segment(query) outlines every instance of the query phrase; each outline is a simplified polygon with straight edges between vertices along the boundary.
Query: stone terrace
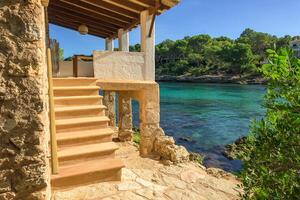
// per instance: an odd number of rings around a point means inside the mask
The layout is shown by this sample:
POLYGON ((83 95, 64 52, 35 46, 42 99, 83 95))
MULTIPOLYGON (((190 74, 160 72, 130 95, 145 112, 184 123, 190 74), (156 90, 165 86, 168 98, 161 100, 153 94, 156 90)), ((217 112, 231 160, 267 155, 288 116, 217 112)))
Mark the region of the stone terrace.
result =
POLYGON ((119 143, 120 148, 116 155, 122 159, 126 166, 122 172, 122 181, 119 183, 114 182, 110 183, 101 183, 75 188, 68 190, 56 192, 54 195, 54 200, 101 200, 119 200, 123 199, 142 200, 148 200, 150 199, 161 200, 228 200, 239 199, 238 193, 238 187, 239 181, 232 175, 214 168, 206 169, 204 167, 192 162, 170 166, 162 164, 157 158, 143 158, 139 156, 138 148, 131 143, 119 143))

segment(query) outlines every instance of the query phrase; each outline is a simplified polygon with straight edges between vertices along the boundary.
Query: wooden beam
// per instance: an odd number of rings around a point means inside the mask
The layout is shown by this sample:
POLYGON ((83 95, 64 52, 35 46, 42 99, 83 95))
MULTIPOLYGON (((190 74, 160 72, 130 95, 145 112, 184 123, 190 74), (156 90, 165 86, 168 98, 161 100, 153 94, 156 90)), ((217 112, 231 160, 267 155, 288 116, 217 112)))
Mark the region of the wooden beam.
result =
POLYGON ((152 19, 148 35, 149 38, 151 38, 153 31, 155 20, 157 13, 158 10, 161 5, 161 0, 156 0, 155 3, 155 7, 153 13, 149 13, 152 14, 152 19))
POLYGON ((166 6, 166 7, 171 8, 178 4, 178 1, 177 3, 171 0, 161 0, 161 3, 166 6))
MULTIPOLYGON (((92 0, 87 1, 85 0, 80 1, 76 0, 60 0, 60 1, 86 9, 92 11, 90 12, 95 12, 109 18, 111 18, 111 20, 116 20, 118 21, 127 23, 129 20, 129 23, 132 19, 131 17, 125 16, 107 9, 104 9, 96 4, 97 3, 92 0)), ((97 0, 98 4, 100 2, 97 0)))
MULTIPOLYGON (((141 20, 137 20, 135 21, 124 28, 124 30, 129 31, 136 27, 137 25, 138 27, 138 25, 140 21, 141 20)), ((118 33, 119 32, 115 33, 109 36, 109 38, 113 39, 118 38, 118 33)))
POLYGON ((78 19, 85 19, 88 21, 101 24, 101 26, 108 28, 106 29, 117 31, 122 26, 118 26, 107 22, 103 20, 90 15, 91 14, 87 15, 82 13, 77 13, 73 10, 70 10, 66 8, 60 7, 55 5, 51 5, 53 6, 49 7, 49 15, 52 16, 52 15, 55 16, 59 15, 62 16, 67 16, 71 18, 78 19))
POLYGON ((155 5, 155 1, 151 0, 128 0, 130 1, 137 4, 147 7, 154 7, 155 5))
POLYGON ((87 7, 83 6, 76 1, 74 2, 73 0, 63 1, 65 0, 60 1, 56 0, 53 0, 53 5, 67 9, 79 13, 77 14, 82 14, 95 17, 99 19, 101 19, 109 23, 119 26, 123 27, 127 25, 131 21, 127 22, 123 22, 106 16, 96 11, 94 6, 90 5, 87 7))
POLYGON ((55 15, 51 17, 54 21, 57 19, 61 21, 61 22, 65 21, 67 22, 80 24, 78 26, 82 24, 84 24, 90 28, 96 29, 104 33, 110 34, 110 35, 117 31, 117 30, 106 28, 108 27, 103 27, 97 23, 89 21, 83 18, 84 19, 78 18, 80 19, 75 18, 75 19, 67 15, 63 14, 58 14, 60 15, 55 15))
POLYGON ((80 60, 87 60, 92 61, 93 60, 93 56, 80 55, 76 55, 79 61, 80 60))
MULTIPOLYGON (((139 18, 139 14, 136 13, 131 10, 125 9, 123 7, 117 6, 116 5, 109 2, 102 1, 96 0, 80 0, 93 5, 97 7, 106 9, 112 12, 120 14, 124 16, 131 17, 129 18, 137 19, 139 18)), ((125 3, 126 6, 126 1, 122 0, 123 4, 125 3)))
POLYGON ((51 52, 50 48, 48 48, 47 51, 47 55, 48 75, 48 82, 49 88, 48 86, 49 98, 49 110, 50 126, 50 130, 51 150, 51 164, 52 174, 58 174, 59 163, 58 158, 57 151, 58 153, 56 134, 55 114, 54 105, 54 97, 53 88, 52 71, 51 52))
MULTIPOLYGON (((149 10, 149 15, 162 13, 164 9, 167 9, 177 3, 170 0, 51 0, 49 6, 49 16, 53 16, 55 17, 51 22, 55 24, 76 30, 79 27, 75 27, 79 23, 87 25, 89 28, 89 33, 101 37, 118 38, 118 29, 124 29, 124 31, 128 31, 137 26, 140 22, 140 13, 146 10, 149 10), (63 18, 68 23, 64 26, 63 18), (60 21, 54 21, 58 19, 60 21)), ((155 16, 153 16, 148 36, 151 37, 155 16)))
POLYGON ((74 56, 73 57, 73 77, 78 77, 78 56, 76 55, 74 56))
MULTIPOLYGON (((69 26, 74 27, 74 29, 78 31, 78 27, 82 24, 78 22, 65 21, 67 20, 59 18, 57 18, 53 17, 53 19, 51 16, 50 21, 57 22, 62 23, 60 24, 65 24, 69 26)), ((112 33, 113 32, 108 32, 101 30, 96 27, 90 26, 88 26, 88 32, 98 33, 102 35, 111 35, 112 33)))
POLYGON ((149 31, 148 36, 150 39, 152 37, 154 25, 156 16, 156 14, 153 14, 152 17, 152 19, 149 31))
MULTIPOLYGON (((66 28, 73 30, 77 32, 78 32, 78 27, 76 27, 63 23, 62 23, 58 21, 48 21, 52 24, 60 26, 66 28)), ((98 33, 91 30, 90 29, 88 34, 91 35, 98 37, 105 38, 109 37, 109 35, 103 34, 98 33)))
POLYGON ((78 19, 78 21, 80 20, 84 20, 88 22, 88 23, 92 22, 93 23, 101 24, 101 27, 105 28, 109 30, 116 31, 122 27, 120 26, 114 25, 102 20, 102 19, 95 18, 95 17, 83 14, 79 14, 75 12, 71 11, 67 9, 54 6, 50 6, 52 7, 49 7, 49 16, 58 16, 71 18, 75 20, 78 19))
POLYGON ((115 5, 131 11, 139 14, 142 11, 146 9, 147 8, 138 4, 133 3, 129 1, 119 0, 104 0, 104 1, 115 5))

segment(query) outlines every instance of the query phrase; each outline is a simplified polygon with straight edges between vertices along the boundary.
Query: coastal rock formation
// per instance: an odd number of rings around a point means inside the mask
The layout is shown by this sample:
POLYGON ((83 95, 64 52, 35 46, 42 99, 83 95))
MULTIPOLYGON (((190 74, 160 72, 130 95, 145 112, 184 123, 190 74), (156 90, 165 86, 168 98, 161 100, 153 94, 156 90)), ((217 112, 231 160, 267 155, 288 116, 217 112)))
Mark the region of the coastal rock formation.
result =
POLYGON ((225 149, 223 153, 224 156, 231 160, 237 159, 237 154, 243 149, 243 145, 245 144, 247 137, 243 136, 245 137, 241 137, 236 140, 233 144, 230 144, 226 145, 225 149))
POLYGON ((217 178, 223 178, 227 179, 230 178, 234 178, 234 175, 221 169, 217 168, 209 168, 205 171, 209 174, 217 178))
POLYGON ((194 152, 190 152, 189 159, 191 161, 198 162, 196 163, 202 164, 203 162, 204 156, 199 153, 194 152))
POLYGON ((163 160, 169 160, 174 163, 178 163, 188 161, 189 159, 189 154, 185 147, 176 145, 174 140, 173 138, 168 136, 163 135, 158 137, 157 137, 154 144, 154 149, 156 153, 160 155, 163 160))
POLYGON ((258 77, 243 77, 235 75, 212 75, 192 76, 186 76, 184 75, 180 76, 162 75, 156 77, 156 81, 167 81, 182 82, 186 82, 205 83, 226 83, 245 84, 264 84, 265 82, 264 78, 258 77))
POLYGON ((44 12, 40 1, 36 0, 29 0, 25 1, 17 0, 12 0, 8 1, 0 1, 0 108, 1 112, 0 117, 0 193, 0 199, 6 200, 15 199, 47 199, 46 194, 46 189, 48 182, 48 161, 47 157, 48 141, 47 88, 47 75, 45 59, 45 36, 44 12))

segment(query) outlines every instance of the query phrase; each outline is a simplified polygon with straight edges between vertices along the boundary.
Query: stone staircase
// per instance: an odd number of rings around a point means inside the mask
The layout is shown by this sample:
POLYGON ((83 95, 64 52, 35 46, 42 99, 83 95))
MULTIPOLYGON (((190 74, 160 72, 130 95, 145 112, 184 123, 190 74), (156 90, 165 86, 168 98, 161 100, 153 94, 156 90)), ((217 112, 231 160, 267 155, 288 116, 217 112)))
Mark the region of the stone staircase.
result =
POLYGON ((53 78, 53 85, 55 109, 55 118, 57 133, 58 154, 59 168, 59 174, 52 175, 51 180, 51 185, 53 189, 59 189, 96 182, 109 181, 119 181, 121 177, 121 170, 124 166, 120 159, 115 158, 115 152, 118 148, 112 140, 113 129, 108 126, 109 118, 105 116, 105 111, 106 107, 102 104, 102 96, 99 95, 99 88, 96 84, 96 79, 86 78, 53 78))

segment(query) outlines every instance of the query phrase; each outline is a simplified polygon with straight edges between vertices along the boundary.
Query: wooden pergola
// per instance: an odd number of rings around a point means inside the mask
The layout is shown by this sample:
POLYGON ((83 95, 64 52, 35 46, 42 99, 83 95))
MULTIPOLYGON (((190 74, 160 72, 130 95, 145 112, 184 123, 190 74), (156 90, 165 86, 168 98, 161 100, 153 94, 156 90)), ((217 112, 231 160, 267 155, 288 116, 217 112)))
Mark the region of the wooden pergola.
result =
POLYGON ((176 5, 180 0, 50 0, 48 11, 48 19, 50 23, 77 31, 80 25, 84 25, 88 27, 88 34, 103 38, 114 39, 118 37, 118 31, 121 29, 125 31, 129 31, 133 28, 140 24, 141 13, 146 10, 149 10, 149 15, 153 16, 151 27, 149 33, 151 36, 155 16, 160 14, 176 5))

